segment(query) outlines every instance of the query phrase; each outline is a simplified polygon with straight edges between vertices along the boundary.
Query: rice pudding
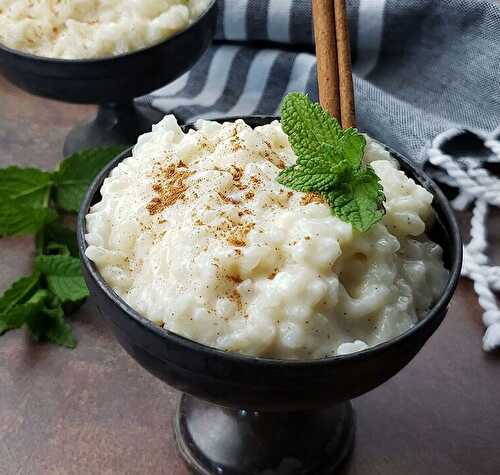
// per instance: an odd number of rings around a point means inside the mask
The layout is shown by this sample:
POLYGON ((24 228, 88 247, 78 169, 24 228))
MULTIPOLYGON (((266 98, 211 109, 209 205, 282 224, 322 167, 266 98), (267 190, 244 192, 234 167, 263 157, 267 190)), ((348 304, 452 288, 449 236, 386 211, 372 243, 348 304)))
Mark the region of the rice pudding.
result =
POLYGON ((185 29, 205 12, 212 0, 8 0, 1 0, 0 5, 0 43, 14 49, 39 56, 66 59, 79 59, 107 57, 123 54, 149 46, 168 38, 185 29))
POLYGON ((281 170, 295 163, 296 157, 278 121, 253 129, 241 120, 223 125, 209 121, 198 121, 196 129, 184 134, 173 116, 167 116, 148 134, 141 136, 130 157, 122 161, 105 180, 101 190, 102 200, 92 207, 87 217, 86 253, 112 288, 137 312, 167 329, 195 341, 224 350, 271 358, 310 359, 354 352, 393 338, 413 326, 439 296, 447 280, 448 272, 443 265, 441 248, 425 235, 426 228, 432 221, 432 195, 404 174, 386 150, 368 137, 364 157, 380 178, 386 197, 386 216, 366 233, 360 233, 333 215, 331 209, 319 196, 290 190, 277 183, 276 178, 281 170))

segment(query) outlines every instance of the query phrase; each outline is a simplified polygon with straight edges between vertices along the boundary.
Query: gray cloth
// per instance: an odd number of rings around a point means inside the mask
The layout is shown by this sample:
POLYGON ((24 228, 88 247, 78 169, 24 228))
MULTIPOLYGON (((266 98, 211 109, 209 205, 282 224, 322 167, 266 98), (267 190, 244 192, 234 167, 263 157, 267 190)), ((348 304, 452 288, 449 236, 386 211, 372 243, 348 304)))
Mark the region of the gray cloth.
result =
MULTIPOLYGON (((423 161, 425 147, 438 133, 453 127, 470 129, 474 131, 491 131, 500 124, 500 4, 492 0, 354 0, 348 2, 354 69, 358 128, 412 158, 423 161)), ((146 98, 154 106, 166 112, 172 112, 185 122, 201 117, 205 118, 257 114, 278 114, 281 99, 288 91, 307 91, 314 100, 318 97, 314 51, 310 0, 219 0, 220 11, 216 43, 187 75, 146 98)))

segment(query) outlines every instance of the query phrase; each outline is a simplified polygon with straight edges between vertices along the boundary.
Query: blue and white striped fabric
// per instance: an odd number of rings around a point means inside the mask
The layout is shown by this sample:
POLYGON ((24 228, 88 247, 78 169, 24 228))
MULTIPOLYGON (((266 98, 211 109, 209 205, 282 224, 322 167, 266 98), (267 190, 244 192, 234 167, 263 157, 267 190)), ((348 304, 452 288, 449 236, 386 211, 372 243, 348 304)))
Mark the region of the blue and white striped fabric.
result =
MULTIPOLYGON (((424 145, 444 129, 465 127, 477 131, 492 131, 500 122, 500 54, 499 50, 500 4, 494 0, 348 0, 355 78, 355 87, 359 128, 416 160, 424 160, 424 145)), ((310 0, 219 0, 220 11, 216 43, 190 72, 147 98, 153 106, 166 112, 172 112, 185 122, 200 118, 256 114, 277 114, 283 96, 290 91, 305 91, 317 99, 317 89, 310 0)))

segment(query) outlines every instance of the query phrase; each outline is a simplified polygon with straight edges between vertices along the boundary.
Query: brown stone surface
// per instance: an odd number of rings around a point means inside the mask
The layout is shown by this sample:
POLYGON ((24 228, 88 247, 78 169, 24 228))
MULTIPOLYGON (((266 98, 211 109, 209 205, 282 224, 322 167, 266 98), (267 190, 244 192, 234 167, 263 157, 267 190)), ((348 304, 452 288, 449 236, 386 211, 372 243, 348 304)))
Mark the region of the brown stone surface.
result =
MULTIPOLYGON (((120 348, 89 302, 72 319, 80 343, 75 351, 31 342, 22 329, 0 337, 0 475, 83 474, 153 474, 188 475, 177 454, 170 427, 177 394, 144 371, 120 348)), ((500 357, 483 354, 481 348, 482 326, 480 309, 470 283, 462 281, 445 322, 412 363, 396 377, 375 391, 353 402, 357 412, 357 439, 353 457, 343 473, 347 475, 428 475, 495 474, 500 472, 500 357)), ((92 108, 67 105, 33 97, 19 91, 0 79, 0 165, 17 164, 53 167, 60 158, 63 139, 71 126, 92 114, 92 108)), ((16 277, 30 270, 32 244, 29 238, 3 239, 0 244, 0 291, 16 277)), ((500 218, 495 216, 491 234, 499 258, 500 218)))

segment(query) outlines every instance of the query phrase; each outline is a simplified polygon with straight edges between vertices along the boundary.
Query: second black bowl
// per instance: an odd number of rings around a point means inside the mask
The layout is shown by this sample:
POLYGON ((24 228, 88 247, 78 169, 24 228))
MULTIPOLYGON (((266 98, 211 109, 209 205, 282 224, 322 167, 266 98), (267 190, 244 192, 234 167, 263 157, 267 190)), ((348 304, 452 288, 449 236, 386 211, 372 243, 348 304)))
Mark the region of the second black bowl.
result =
POLYGON ((15 85, 35 95, 73 103, 97 104, 108 103, 121 103, 143 95, 170 83, 189 70, 206 50, 211 42, 215 32, 217 17, 217 2, 212 0, 206 12, 186 29, 169 38, 151 46, 122 55, 93 59, 71 60, 47 58, 33 55, 14 50, 0 44, 0 72, 15 85))
POLYGON ((217 0, 211 0, 207 10, 185 30, 157 44, 123 55, 96 59, 74 60, 55 59, 40 57, 14 50, 0 44, 0 71, 10 82, 35 95, 67 102, 100 105, 97 116, 93 121, 78 126, 71 131, 65 142, 63 154, 67 156, 84 149, 110 145, 132 145, 139 135, 151 130, 151 126, 162 118, 164 114, 147 107, 136 107, 133 102, 134 98, 144 95, 172 82, 188 71, 209 47, 215 33, 217 18, 217 0))

